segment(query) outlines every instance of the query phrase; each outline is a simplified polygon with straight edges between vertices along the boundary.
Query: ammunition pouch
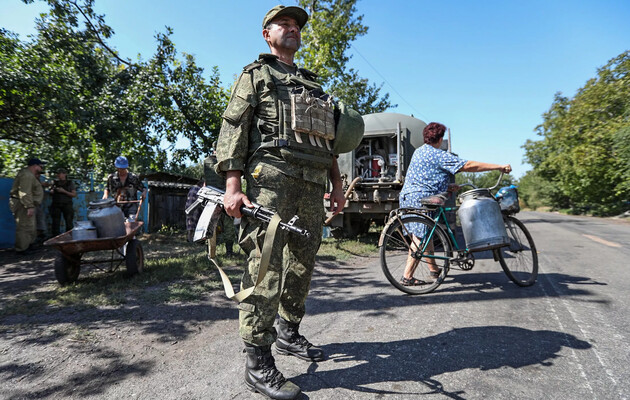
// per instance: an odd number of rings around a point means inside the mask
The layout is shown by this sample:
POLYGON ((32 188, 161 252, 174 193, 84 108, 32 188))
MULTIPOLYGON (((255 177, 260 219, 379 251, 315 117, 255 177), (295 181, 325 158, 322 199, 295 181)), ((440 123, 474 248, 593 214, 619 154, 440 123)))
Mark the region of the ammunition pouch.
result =
POLYGON ((299 87, 292 90, 290 94, 292 122, 291 126, 294 132, 309 134, 327 140, 335 140, 334 104, 331 97, 320 90, 315 89, 308 92, 304 87, 299 87))

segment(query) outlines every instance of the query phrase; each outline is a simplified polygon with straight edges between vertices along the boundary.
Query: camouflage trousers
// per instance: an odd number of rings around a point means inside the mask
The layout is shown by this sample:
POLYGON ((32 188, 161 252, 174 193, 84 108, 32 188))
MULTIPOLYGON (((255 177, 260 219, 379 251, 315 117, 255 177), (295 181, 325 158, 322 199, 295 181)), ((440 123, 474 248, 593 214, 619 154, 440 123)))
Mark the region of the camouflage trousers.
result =
MULTIPOLYGON (((239 333, 244 341, 253 345, 262 346, 274 343, 276 338, 276 331, 273 326, 277 314, 287 321, 299 323, 305 313, 305 306, 315 262, 315 256, 321 243, 322 229, 325 212, 323 205, 324 186, 284 175, 275 168, 263 164, 255 179, 251 174, 246 174, 247 188, 247 195, 250 200, 272 209, 279 214, 283 222, 288 222, 295 214, 300 217, 296 225, 311 232, 311 237, 307 238, 279 229, 277 231, 267 272, 264 279, 249 297, 239 304, 239 333)), ((241 288, 251 287, 257 278, 262 248, 267 226, 256 219, 243 217, 238 242, 248 256, 248 267, 242 277, 241 288)))
POLYGON ((34 242, 37 237, 37 226, 36 215, 28 216, 28 210, 21 204, 19 200, 10 197, 10 208, 14 216, 16 225, 15 242, 15 251, 25 251, 34 242))
POLYGON ((217 243, 232 243, 236 242, 236 230, 234 224, 234 219, 223 212, 217 228, 218 237, 217 235, 217 243))

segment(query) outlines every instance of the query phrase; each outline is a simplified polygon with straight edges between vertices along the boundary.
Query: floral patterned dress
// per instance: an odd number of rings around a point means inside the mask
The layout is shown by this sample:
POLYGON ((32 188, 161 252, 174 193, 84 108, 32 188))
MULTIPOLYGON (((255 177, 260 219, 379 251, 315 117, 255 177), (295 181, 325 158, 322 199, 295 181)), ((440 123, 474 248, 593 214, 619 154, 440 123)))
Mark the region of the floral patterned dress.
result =
MULTIPOLYGON (((415 150, 408 170, 406 174, 404 186, 400 193, 400 199, 399 204, 401 208, 417 208, 421 207, 420 199, 447 191, 449 183, 449 178, 457 172, 466 164, 467 160, 462 159, 453 154, 443 150, 437 149, 430 145, 426 144, 415 150)), ((424 236, 424 225, 409 227, 413 234, 420 237, 424 236)))

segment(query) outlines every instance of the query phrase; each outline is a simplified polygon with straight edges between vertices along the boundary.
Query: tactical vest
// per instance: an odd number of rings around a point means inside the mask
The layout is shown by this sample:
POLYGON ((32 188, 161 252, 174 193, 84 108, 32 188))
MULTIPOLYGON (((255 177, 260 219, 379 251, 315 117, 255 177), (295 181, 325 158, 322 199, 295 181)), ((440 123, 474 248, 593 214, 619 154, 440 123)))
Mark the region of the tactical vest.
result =
POLYGON ((263 88, 259 95, 259 104, 251 127, 261 134, 262 142, 254 153, 262 149, 278 148, 282 156, 288 163, 326 169, 331 168, 333 156, 332 147, 335 135, 334 106, 331 98, 323 92, 321 86, 314 81, 315 75, 304 69, 297 69, 295 76, 284 70, 274 56, 262 56, 259 60, 245 67, 245 73, 257 70, 257 74, 263 81, 263 88))

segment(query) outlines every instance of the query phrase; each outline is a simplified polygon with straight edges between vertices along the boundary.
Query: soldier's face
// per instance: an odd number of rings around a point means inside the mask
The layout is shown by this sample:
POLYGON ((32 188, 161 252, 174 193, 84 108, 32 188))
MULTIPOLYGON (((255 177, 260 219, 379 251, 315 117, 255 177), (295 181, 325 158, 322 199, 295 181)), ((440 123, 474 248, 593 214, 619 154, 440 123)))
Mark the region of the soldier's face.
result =
POLYGON ((287 16, 282 16, 273 20, 267 29, 263 29, 263 35, 269 46, 274 48, 291 50, 296 51, 301 47, 301 34, 299 25, 295 19, 287 16))

